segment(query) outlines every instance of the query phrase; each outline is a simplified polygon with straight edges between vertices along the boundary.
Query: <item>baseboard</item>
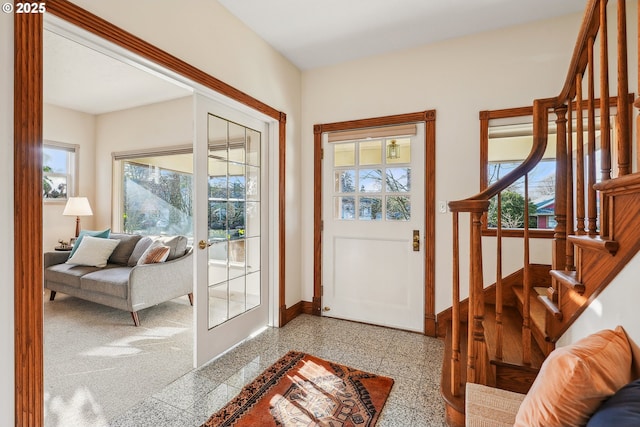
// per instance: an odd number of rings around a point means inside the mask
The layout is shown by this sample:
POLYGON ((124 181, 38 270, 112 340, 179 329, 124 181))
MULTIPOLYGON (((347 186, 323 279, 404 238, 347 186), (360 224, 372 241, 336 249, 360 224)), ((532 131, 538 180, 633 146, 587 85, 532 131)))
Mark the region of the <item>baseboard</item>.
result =
POLYGON ((301 314, 313 314, 313 306, 312 302, 304 301, 299 301, 299 302, 285 309, 283 322, 281 323, 281 327, 297 317, 301 314))

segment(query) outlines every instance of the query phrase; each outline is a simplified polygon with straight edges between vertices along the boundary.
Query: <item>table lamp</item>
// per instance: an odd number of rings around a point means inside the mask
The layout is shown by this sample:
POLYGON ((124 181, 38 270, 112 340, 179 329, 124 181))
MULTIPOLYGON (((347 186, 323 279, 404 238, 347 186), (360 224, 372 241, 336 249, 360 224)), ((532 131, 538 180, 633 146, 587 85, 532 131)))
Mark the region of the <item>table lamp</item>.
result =
POLYGON ((76 216, 76 222, 75 237, 78 237, 80 229, 80 216, 89 216, 93 215, 88 199, 85 197, 69 197, 62 215, 67 216, 76 216))

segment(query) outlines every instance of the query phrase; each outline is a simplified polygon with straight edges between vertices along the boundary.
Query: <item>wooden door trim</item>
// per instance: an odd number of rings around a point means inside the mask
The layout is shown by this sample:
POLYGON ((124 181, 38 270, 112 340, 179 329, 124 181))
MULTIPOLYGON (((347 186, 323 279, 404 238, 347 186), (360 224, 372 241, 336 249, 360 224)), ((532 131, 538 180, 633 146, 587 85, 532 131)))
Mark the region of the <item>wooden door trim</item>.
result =
MULTIPOLYGON (((15 365, 15 426, 44 425, 43 338, 42 187, 43 91, 43 18, 42 14, 16 14, 14 16, 14 252, 14 310, 15 334, 14 343, 15 365)), ((227 84, 66 0, 48 0, 46 4, 47 12, 130 51, 279 121, 278 214, 279 233, 278 237, 279 253, 279 321, 283 325, 285 318, 285 210, 286 114, 227 84)))
POLYGON ((325 132, 341 131, 419 122, 425 122, 425 247, 424 258, 425 268, 424 285, 425 293, 424 316, 424 325, 425 335, 436 336, 435 291, 435 129, 436 110, 428 110, 420 112, 314 125, 314 239, 314 264, 313 281, 314 291, 312 305, 312 314, 321 316, 322 294, 322 135, 325 132))

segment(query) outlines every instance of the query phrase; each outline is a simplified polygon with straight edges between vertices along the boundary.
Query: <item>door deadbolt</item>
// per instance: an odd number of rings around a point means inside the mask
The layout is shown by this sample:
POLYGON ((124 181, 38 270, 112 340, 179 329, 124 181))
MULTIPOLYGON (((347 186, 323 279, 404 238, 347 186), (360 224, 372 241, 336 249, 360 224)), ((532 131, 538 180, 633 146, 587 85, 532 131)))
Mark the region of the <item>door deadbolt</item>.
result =
POLYGON ((413 230, 413 251, 419 251, 420 249, 420 235, 419 230, 413 230))

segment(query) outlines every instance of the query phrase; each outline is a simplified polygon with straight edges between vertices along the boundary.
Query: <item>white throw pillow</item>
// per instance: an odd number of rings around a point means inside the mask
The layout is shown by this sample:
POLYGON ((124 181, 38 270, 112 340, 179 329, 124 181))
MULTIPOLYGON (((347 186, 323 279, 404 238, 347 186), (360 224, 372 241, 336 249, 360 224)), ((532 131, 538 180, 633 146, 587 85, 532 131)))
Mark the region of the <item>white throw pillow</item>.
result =
POLYGON ((66 262, 68 264, 91 266, 100 267, 106 267, 108 258, 109 258, 118 244, 119 244, 119 240, 104 238, 100 238, 88 236, 84 236, 78 248, 66 262))

